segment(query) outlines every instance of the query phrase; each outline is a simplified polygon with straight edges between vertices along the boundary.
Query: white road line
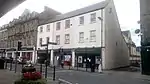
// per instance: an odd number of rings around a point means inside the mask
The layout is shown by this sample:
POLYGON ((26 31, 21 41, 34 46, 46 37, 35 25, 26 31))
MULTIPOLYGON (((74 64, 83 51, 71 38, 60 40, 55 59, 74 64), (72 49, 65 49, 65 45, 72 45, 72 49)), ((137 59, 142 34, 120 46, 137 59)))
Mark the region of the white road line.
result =
POLYGON ((63 82, 67 84, 74 84, 70 82, 59 78, 59 80, 58 78, 59 82, 63 82))

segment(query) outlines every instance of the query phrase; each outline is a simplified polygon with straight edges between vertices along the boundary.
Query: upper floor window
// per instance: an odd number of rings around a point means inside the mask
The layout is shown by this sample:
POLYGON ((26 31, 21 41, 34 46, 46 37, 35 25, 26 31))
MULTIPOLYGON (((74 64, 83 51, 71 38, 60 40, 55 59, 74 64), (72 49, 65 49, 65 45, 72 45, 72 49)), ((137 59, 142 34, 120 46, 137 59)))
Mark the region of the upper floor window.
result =
POLYGON ((41 34, 43 31, 43 27, 41 25, 40 30, 41 34))
POLYGON ((96 40, 96 30, 91 30, 90 33, 90 42, 95 42, 96 40))
POLYGON ((50 25, 47 25, 47 32, 50 32, 50 25))
POLYGON ((66 20, 65 23, 65 28, 70 28, 70 20, 66 20))
POLYGON ((65 34, 65 44, 69 44, 70 42, 70 35, 69 34, 65 34))
POLYGON ((39 44, 41 47, 42 43, 42 38, 40 38, 39 40, 39 44))
POLYGON ((79 17, 79 24, 84 24, 84 16, 80 16, 82 17, 79 17))
POLYGON ((61 22, 57 22, 56 25, 56 30, 60 30, 60 28, 61 22))
POLYGON ((92 13, 91 16, 91 23, 96 22, 96 13, 92 13))
POLYGON ((57 35, 56 38, 56 42, 59 46, 60 42, 60 35, 57 35))
POLYGON ((49 37, 46 37, 46 41, 49 42, 50 38, 49 40, 49 37))
POLYGON ((79 32, 79 43, 83 43, 84 41, 84 32, 79 32))

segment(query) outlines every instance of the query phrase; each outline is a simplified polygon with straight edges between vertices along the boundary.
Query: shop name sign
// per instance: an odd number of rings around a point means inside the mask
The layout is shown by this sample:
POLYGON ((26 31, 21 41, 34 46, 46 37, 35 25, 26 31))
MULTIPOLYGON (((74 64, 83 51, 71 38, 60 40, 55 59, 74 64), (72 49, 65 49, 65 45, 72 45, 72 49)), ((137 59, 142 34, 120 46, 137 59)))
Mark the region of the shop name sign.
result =
POLYGON ((8 49, 5 51, 16 51, 16 49, 14 48, 10 48, 12 49, 8 49))
POLYGON ((34 50, 34 48, 32 48, 22 47, 21 50, 23 51, 34 50))
POLYGON ((0 49, 1 54, 3 52, 5 52, 5 49, 0 49))

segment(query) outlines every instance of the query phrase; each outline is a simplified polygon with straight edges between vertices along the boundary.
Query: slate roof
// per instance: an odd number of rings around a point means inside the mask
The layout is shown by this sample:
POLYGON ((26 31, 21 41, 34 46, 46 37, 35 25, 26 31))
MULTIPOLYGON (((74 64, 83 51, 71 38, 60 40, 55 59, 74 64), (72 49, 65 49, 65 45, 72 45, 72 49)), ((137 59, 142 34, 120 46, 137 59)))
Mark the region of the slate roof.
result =
POLYGON ((90 6, 79 9, 66 13, 65 14, 57 15, 53 18, 48 20, 48 21, 41 23, 39 24, 41 25, 54 22, 57 21, 69 18, 79 15, 83 14, 97 10, 102 9, 106 7, 108 3, 107 1, 102 1, 102 2, 94 4, 95 5, 90 5, 90 6))
POLYGON ((129 30, 125 31, 122 31, 123 35, 125 35, 127 38, 128 36, 130 33, 130 31, 129 30))

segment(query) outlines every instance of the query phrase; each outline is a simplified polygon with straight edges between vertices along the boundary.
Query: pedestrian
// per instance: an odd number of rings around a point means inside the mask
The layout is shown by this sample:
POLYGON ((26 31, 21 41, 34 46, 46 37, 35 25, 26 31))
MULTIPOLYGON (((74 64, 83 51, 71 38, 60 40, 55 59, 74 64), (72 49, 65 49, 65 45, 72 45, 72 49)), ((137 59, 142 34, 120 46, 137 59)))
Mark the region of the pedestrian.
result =
POLYGON ((102 63, 101 65, 102 61, 101 63, 102 60, 100 58, 100 62, 98 68, 98 72, 101 73, 102 73, 102 63))
POLYGON ((62 59, 61 64, 61 68, 64 68, 64 61, 62 59))

